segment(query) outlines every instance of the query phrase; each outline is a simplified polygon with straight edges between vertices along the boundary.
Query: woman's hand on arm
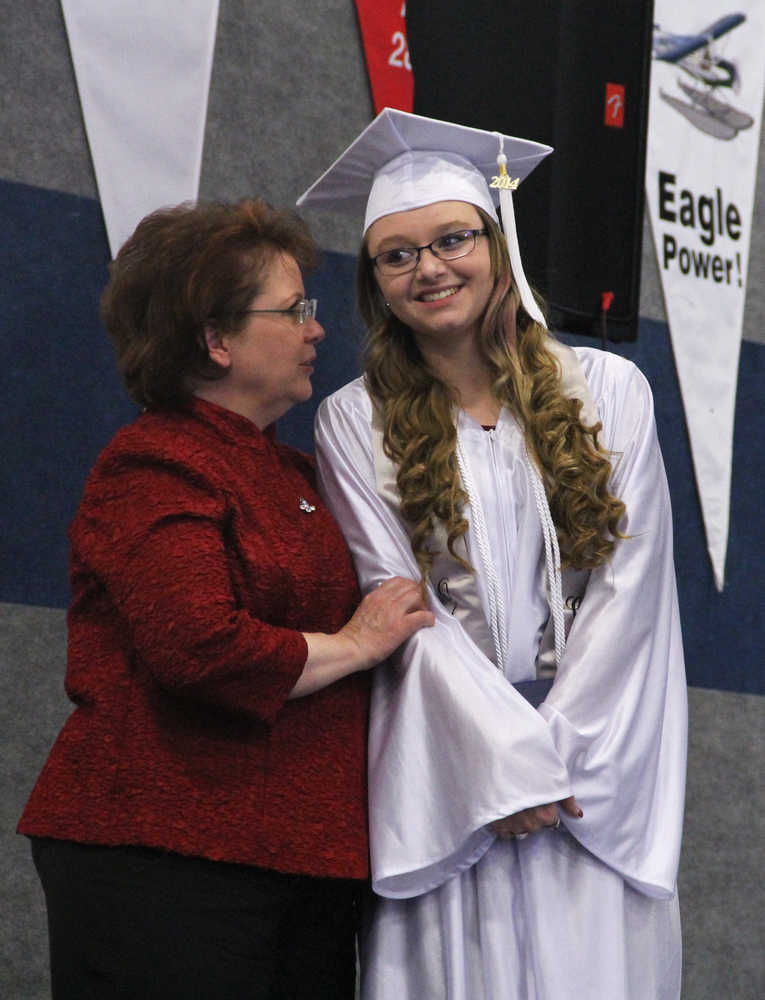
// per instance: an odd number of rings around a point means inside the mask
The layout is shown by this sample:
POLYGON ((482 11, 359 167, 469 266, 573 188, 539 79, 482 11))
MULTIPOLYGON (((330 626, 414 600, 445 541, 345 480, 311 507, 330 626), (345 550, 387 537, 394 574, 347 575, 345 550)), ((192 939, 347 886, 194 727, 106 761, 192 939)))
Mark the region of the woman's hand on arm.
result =
POLYGON ((558 802, 527 808, 509 816, 495 821, 489 824, 489 829, 501 839, 511 839, 525 836, 530 833, 534 833, 546 828, 557 828, 560 824, 560 810, 573 818, 581 818, 583 814, 574 796, 570 796, 558 802))
POLYGON ((417 630, 434 625, 434 614, 426 607, 420 583, 409 579, 394 577, 383 582, 363 599, 353 616, 341 630, 333 635, 318 633, 303 633, 309 648, 304 670, 288 697, 293 698, 305 696, 321 689, 349 674, 370 669, 382 661, 417 630))

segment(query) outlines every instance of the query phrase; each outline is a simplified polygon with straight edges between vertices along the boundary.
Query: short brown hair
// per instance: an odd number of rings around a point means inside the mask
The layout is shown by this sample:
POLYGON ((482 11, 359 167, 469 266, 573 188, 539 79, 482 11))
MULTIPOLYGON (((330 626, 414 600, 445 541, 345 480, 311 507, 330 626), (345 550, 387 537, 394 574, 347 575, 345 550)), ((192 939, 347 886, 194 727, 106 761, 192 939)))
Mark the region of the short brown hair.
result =
POLYGON ((236 332, 246 323, 245 311, 260 290, 269 258, 280 251, 291 255, 303 269, 316 266, 317 248, 305 223, 294 213, 274 209, 261 199, 246 199, 234 204, 217 203, 185 204, 156 211, 142 220, 110 266, 110 278, 101 299, 101 316, 115 347, 119 370, 129 395, 141 406, 150 409, 175 409, 185 406, 191 395, 190 379, 220 377, 220 369, 210 360, 205 339, 205 325, 213 324, 223 332, 236 332))

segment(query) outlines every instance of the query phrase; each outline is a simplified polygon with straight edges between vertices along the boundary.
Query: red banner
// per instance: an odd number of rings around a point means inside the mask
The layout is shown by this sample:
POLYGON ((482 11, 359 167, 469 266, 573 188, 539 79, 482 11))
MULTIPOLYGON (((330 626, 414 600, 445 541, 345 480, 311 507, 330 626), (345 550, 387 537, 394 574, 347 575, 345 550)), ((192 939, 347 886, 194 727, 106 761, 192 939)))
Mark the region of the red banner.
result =
POLYGON ((406 36, 405 13, 405 3, 400 0, 356 0, 356 4, 375 111, 377 113, 385 107, 411 112, 413 104, 413 80, 406 36))

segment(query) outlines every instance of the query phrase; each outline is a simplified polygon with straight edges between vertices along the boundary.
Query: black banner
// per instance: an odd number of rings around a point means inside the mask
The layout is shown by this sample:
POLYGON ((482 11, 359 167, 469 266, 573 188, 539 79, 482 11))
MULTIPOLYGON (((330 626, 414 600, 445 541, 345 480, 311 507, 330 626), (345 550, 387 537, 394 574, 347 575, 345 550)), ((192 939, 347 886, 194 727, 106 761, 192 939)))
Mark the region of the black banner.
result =
POLYGON ((546 0, 527 3, 445 0, 408 0, 406 13, 409 48, 414 75, 414 113, 550 143, 556 150, 521 186, 514 200, 524 266, 531 283, 546 297, 555 328, 632 341, 637 334, 644 197, 644 169, 653 4, 650 0, 596 0, 585 5, 546 0))

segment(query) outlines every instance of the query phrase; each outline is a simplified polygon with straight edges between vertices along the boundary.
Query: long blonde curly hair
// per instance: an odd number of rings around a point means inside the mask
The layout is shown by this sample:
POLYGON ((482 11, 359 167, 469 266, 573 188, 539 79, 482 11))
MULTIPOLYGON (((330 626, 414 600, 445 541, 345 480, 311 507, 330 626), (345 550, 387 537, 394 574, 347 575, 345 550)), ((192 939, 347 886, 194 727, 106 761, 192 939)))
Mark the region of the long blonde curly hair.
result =
MULTIPOLYGON (((494 284, 480 327, 479 347, 492 376, 492 395, 511 410, 523 429, 529 453, 541 472, 558 537, 563 567, 594 568, 608 560, 617 539, 625 537, 618 528, 626 506, 608 492, 612 465, 596 439, 601 425, 585 426, 578 418, 582 403, 561 394, 559 362, 547 348, 548 330, 527 316, 514 283, 504 237, 493 219, 477 208, 488 234, 494 284)), ((367 330, 364 358, 366 386, 383 419, 383 449, 396 466, 402 516, 411 524, 411 546, 424 580, 433 563, 432 536, 435 519, 445 524, 449 553, 468 568, 453 546, 468 530, 462 511, 468 498, 460 483, 456 457, 455 394, 427 365, 409 329, 389 311, 377 284, 365 241, 360 254, 357 275, 357 299, 367 330)))

